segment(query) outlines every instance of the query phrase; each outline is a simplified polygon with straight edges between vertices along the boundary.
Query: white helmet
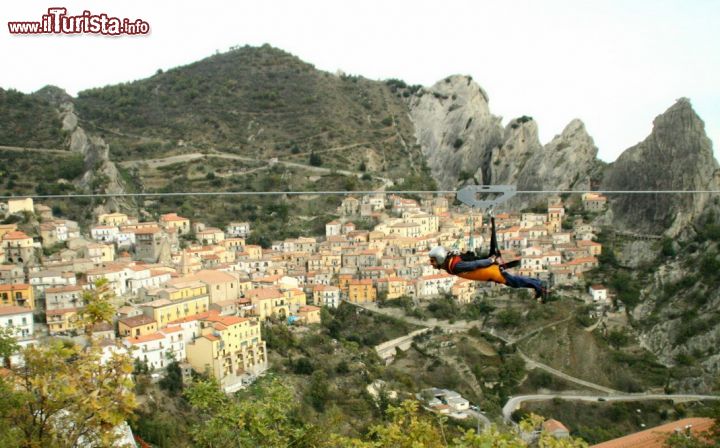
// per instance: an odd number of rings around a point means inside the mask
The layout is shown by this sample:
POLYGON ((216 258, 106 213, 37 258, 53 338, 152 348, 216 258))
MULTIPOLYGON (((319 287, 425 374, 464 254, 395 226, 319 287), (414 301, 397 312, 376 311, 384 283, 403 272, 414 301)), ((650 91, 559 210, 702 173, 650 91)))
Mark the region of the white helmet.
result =
POLYGON ((444 263, 448 253, 444 247, 440 246, 436 246, 429 252, 428 256, 436 261, 438 265, 442 265, 444 263))

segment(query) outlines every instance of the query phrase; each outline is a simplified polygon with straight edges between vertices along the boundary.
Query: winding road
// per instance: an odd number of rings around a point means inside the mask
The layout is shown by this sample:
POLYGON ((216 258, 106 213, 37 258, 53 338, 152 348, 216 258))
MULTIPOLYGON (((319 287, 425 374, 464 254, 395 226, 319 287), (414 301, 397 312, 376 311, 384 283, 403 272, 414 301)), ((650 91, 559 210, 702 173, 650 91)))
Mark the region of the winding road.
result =
MULTIPOLYGON (((670 395, 641 393, 629 394, 597 384, 574 377, 531 358, 517 348, 517 352, 525 362, 528 369, 538 368, 569 382, 601 392, 605 395, 549 394, 527 395, 511 397, 502 409, 503 418, 510 423, 512 412, 520 407, 523 402, 532 401, 546 401, 556 398, 571 400, 592 402, 605 401, 633 401, 656 400, 672 400, 673 402, 715 400, 720 400, 720 396, 712 395, 675 394, 670 395)), ((446 321, 431 320, 423 321, 406 316, 402 311, 397 309, 381 308, 374 304, 352 304, 369 311, 391 316, 401 319, 408 323, 425 327, 439 327, 447 331, 465 331, 476 325, 461 320, 452 324, 446 321)), ((572 318, 570 316, 561 320, 550 323, 534 329, 516 338, 512 338, 499 334, 493 329, 486 332, 508 344, 514 344, 545 329, 564 322, 572 318)))
POLYGON ((593 402, 604 401, 608 402, 615 401, 635 401, 658 400, 670 400, 676 402, 720 400, 720 396, 708 395, 676 394, 665 395, 663 394, 627 394, 606 396, 604 395, 573 395, 551 394, 539 394, 537 395, 524 395, 515 397, 511 397, 502 409, 503 417, 506 422, 511 422, 511 418, 512 412, 519 408, 524 402, 535 401, 545 401, 557 398, 565 400, 593 402))

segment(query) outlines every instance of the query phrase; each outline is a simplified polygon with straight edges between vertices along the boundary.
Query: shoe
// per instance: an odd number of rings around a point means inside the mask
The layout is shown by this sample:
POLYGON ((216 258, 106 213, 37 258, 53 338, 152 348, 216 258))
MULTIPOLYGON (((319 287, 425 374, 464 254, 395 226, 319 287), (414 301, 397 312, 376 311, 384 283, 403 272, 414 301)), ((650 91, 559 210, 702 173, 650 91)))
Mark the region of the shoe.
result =
POLYGON ((534 297, 539 303, 543 304, 547 303, 549 296, 549 290, 545 282, 542 282, 542 285, 540 289, 535 290, 535 297, 534 297))

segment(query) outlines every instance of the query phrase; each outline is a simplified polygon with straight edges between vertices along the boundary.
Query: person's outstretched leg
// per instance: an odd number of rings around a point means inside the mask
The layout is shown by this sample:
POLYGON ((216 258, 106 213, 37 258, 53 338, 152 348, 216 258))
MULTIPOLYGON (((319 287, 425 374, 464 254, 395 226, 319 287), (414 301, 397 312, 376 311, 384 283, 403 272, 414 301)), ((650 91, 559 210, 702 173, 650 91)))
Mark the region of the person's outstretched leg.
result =
POLYGON ((534 289, 536 293, 536 297, 542 297, 544 288, 541 280, 534 278, 526 277, 517 275, 513 275, 503 271, 503 276, 506 281, 505 285, 515 288, 530 288, 534 289))

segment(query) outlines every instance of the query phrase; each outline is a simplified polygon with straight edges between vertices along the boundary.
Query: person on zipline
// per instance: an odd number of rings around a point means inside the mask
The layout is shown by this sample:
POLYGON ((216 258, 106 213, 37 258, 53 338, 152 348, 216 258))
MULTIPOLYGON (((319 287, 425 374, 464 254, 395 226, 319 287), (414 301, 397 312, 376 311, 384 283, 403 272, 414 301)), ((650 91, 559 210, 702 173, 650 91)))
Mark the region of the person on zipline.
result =
POLYGON ((535 297, 543 303, 547 300, 548 291, 541 280, 533 278, 510 274, 503 269, 497 260, 497 255, 491 255, 487 258, 482 258, 465 261, 458 252, 448 252, 443 246, 436 246, 429 253, 430 263, 436 269, 442 269, 453 275, 463 278, 480 281, 489 281, 515 288, 532 288, 535 292, 535 297))

